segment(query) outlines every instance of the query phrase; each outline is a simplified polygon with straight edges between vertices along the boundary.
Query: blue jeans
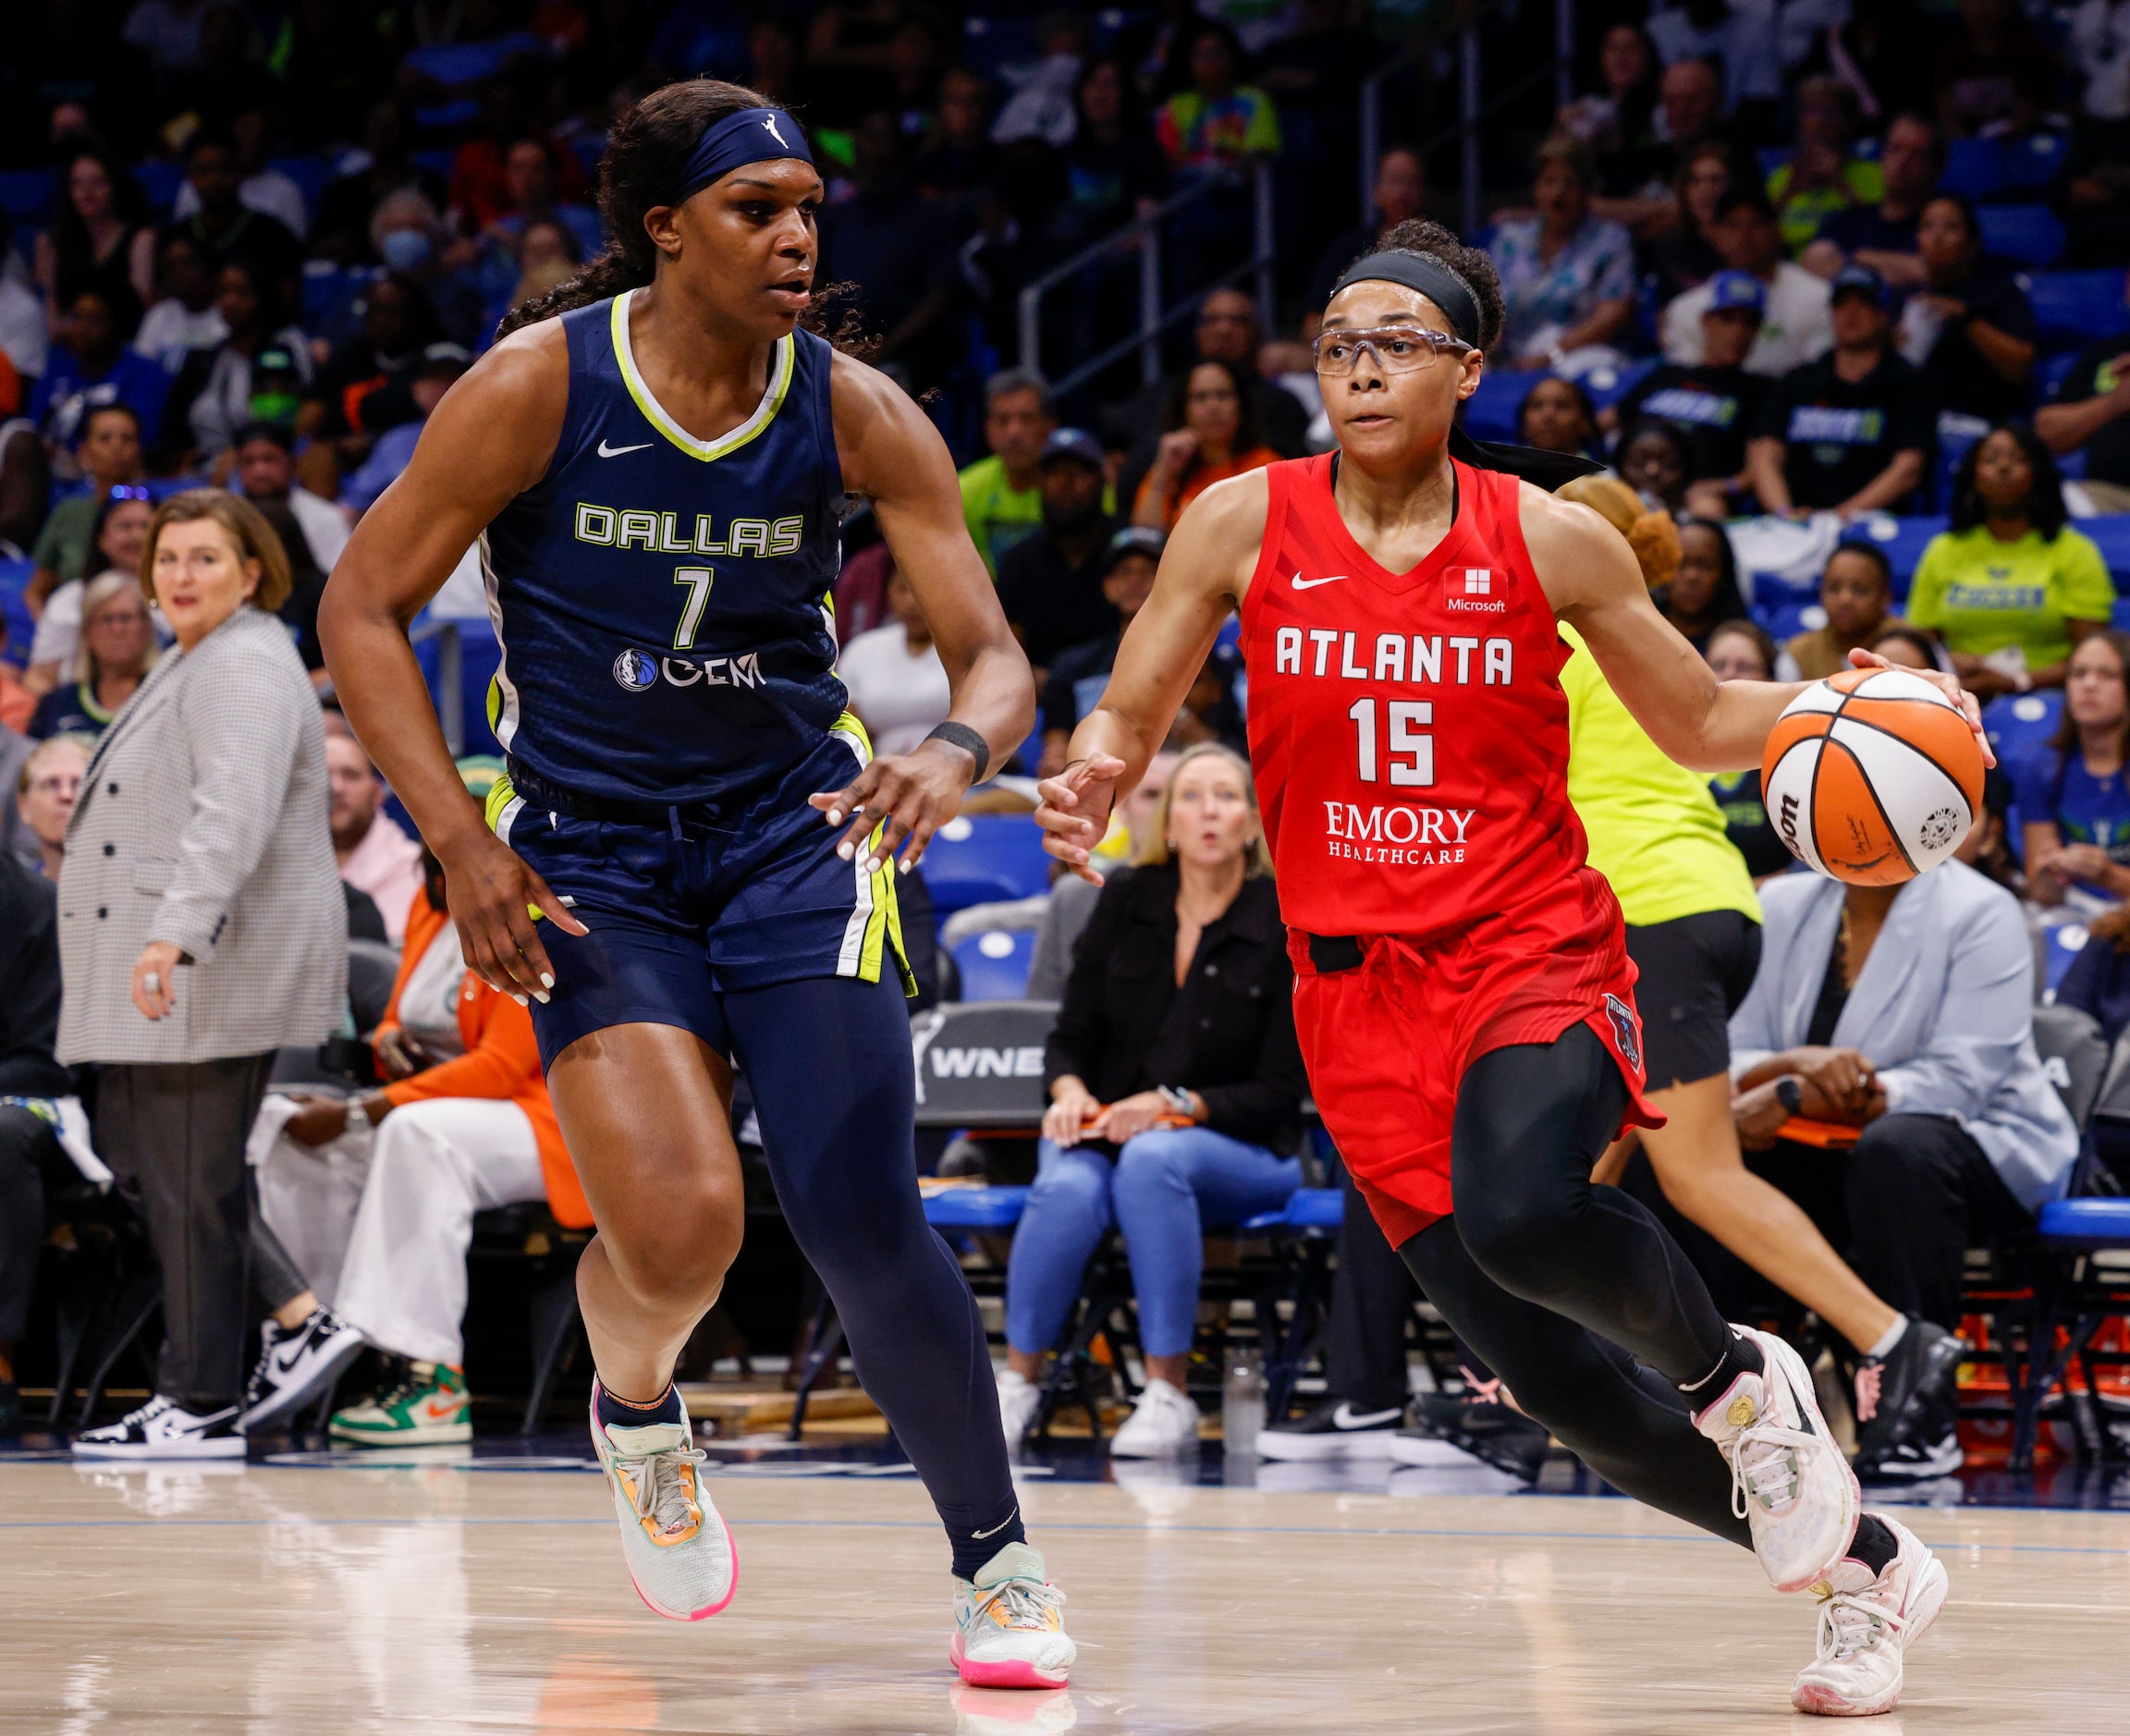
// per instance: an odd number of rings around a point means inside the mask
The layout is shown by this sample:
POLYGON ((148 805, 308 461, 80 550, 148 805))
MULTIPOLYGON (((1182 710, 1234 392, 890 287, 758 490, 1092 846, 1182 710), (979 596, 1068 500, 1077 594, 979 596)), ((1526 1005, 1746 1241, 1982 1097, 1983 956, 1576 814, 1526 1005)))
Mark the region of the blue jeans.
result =
POLYGON ((1006 1304, 1008 1339, 1013 1350, 1033 1355, 1053 1347, 1063 1334, 1087 1262, 1113 1223, 1124 1238, 1137 1296, 1142 1346, 1148 1356, 1187 1353, 1194 1338, 1206 1228, 1232 1228, 1253 1215, 1279 1208, 1301 1181, 1301 1161, 1201 1127, 1150 1131, 1123 1143, 1113 1163, 1105 1146, 1061 1147, 1047 1138, 1038 1143, 1038 1175, 1015 1234, 1009 1265, 1006 1304))

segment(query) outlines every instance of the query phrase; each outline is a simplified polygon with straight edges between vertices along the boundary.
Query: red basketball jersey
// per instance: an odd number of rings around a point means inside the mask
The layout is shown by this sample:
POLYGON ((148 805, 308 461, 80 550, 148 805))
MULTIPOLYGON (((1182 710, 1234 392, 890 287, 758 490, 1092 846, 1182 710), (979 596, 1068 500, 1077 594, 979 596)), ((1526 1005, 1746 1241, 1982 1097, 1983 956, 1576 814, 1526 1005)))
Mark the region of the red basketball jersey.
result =
POLYGON ((1268 466, 1268 511, 1261 555, 1241 611, 1252 757, 1286 921, 1316 935, 1398 934, 1425 943, 1496 914, 1552 898, 1560 904, 1563 940, 1620 921, 1608 886, 1586 864, 1586 837, 1567 796, 1568 703, 1557 678, 1567 654, 1521 533, 1516 478, 1455 463, 1456 519, 1439 546, 1408 573, 1389 573, 1363 551, 1341 520, 1333 496, 1330 455, 1268 466))

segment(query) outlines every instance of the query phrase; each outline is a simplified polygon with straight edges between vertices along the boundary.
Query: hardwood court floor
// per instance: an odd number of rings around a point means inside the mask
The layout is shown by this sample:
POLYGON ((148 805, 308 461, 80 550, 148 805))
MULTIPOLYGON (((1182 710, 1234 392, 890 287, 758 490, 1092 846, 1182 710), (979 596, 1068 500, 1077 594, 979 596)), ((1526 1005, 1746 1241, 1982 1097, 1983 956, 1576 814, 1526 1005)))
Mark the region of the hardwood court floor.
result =
MULTIPOLYGON (((963 1691, 947 1668, 945 1552, 922 1489, 907 1475, 812 1474, 792 1461, 717 1467, 714 1488, 741 1541, 740 1596, 726 1616, 689 1628, 653 1619, 629 1588, 599 1480, 581 1470, 432 1463, 321 1471, 298 1461, 226 1469, 80 1469, 62 1461, 0 1462, 0 1730, 10 1732, 342 1732, 641 1730, 872 1736, 1051 1736, 1055 1732, 1490 1732, 1706 1736, 1839 1730, 1788 1712, 1787 1685, 1812 1645, 1812 1604, 1769 1593, 1746 1557, 1618 1498, 1393 1495, 1026 1481, 1025 1508, 1069 1603, 1082 1657, 1068 1692, 1022 1696, 963 1691)), ((1912 1660, 1904 1707, 1860 1731, 2104 1734, 2130 1730, 2130 1514, 1963 1508, 1915 1514, 1952 1572, 1952 1603, 1912 1660)))

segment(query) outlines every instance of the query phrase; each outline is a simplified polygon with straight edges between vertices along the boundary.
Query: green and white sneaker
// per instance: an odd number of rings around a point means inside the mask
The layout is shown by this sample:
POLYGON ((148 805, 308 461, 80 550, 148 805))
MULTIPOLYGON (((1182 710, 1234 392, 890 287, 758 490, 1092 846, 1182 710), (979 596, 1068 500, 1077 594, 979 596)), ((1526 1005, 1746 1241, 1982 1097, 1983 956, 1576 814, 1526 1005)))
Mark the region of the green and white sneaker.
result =
POLYGON ((368 1448, 469 1443, 472 1439, 469 1396, 461 1369, 427 1361, 408 1363, 400 1378, 361 1402, 337 1412, 330 1420, 329 1436, 337 1443, 368 1448))

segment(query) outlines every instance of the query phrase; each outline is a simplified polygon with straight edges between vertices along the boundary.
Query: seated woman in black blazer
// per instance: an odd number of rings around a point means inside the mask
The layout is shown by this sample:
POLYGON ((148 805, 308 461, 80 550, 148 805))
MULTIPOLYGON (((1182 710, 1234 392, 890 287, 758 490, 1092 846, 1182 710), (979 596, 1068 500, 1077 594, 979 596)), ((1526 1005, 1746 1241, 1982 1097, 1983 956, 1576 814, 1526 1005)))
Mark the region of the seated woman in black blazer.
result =
POLYGON ((1280 1206, 1300 1181, 1299 1149, 1306 1080, 1292 1025, 1291 971, 1248 765, 1229 749, 1204 743, 1181 755, 1137 867, 1106 885, 1080 941, 1045 1063, 1051 1105, 1044 1119, 1037 1179, 1014 1239, 1006 1289, 1010 1365, 998 1382, 1008 1441, 1017 1442, 1034 1418, 1041 1358, 1061 1337, 1087 1261, 1113 1223, 1122 1232, 1132 1271, 1148 1377, 1143 1398, 1112 1441, 1113 1455, 1153 1458, 1195 1443, 1198 1412, 1182 1389, 1197 1311, 1203 1233, 1280 1206))

